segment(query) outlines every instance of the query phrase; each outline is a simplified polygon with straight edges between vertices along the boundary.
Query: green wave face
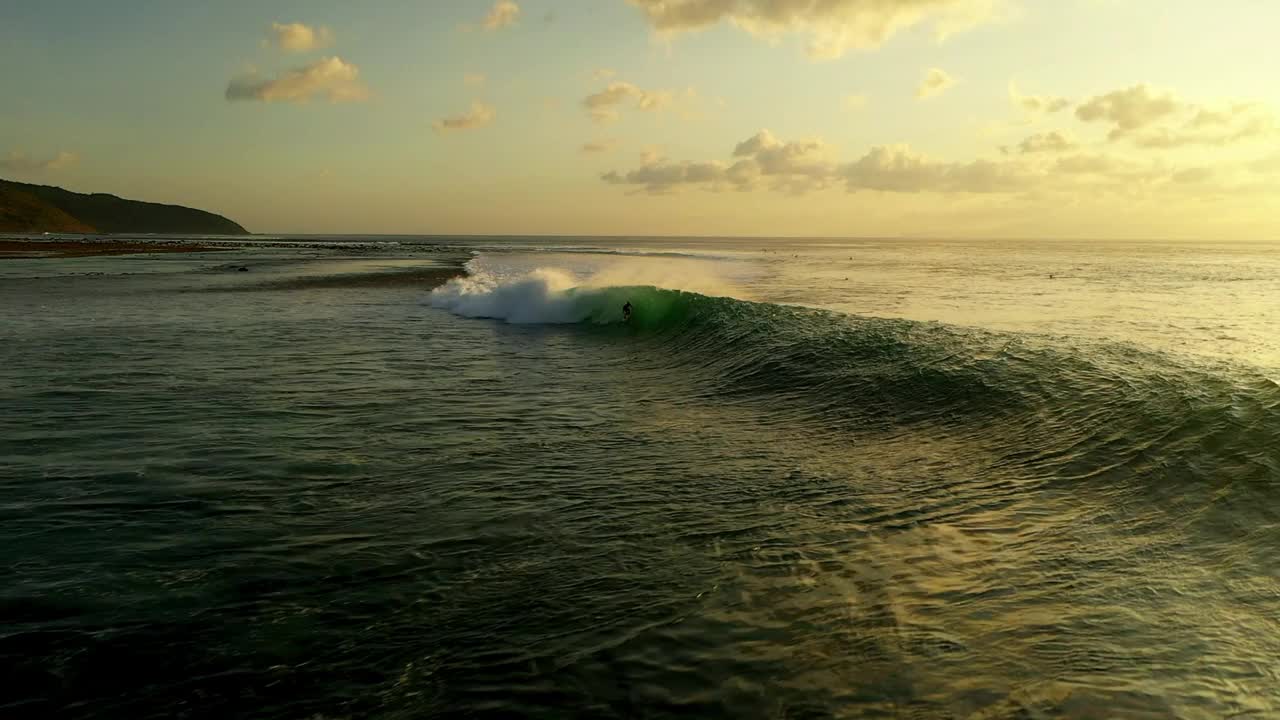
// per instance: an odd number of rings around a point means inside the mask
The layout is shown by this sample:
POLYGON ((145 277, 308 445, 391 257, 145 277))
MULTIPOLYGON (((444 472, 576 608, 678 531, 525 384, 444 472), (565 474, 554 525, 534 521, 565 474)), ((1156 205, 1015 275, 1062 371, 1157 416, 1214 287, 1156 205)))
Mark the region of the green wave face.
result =
POLYGON ((992 446, 1002 455, 1032 458, 1066 478, 1091 478, 1117 461, 1139 463, 1146 457, 1162 458, 1150 476, 1167 482, 1206 481, 1198 466, 1226 462, 1251 468, 1245 475, 1265 482, 1269 468, 1280 468, 1280 387, 1253 369, 1177 357, 1124 345, 992 332, 911 321, 858 317, 814 309, 709 297, 681 291, 633 287, 575 291, 587 323, 620 324, 622 305, 630 300, 634 308, 629 332, 667 372, 698 375, 714 389, 713 396, 760 400, 761 412, 811 420, 827 428, 882 432, 911 427, 992 446))
POLYGON ((584 321, 599 324, 624 323, 623 306, 629 302, 632 306, 632 314, 627 324, 635 329, 647 331, 658 331, 681 327, 687 323, 700 312, 705 312, 716 299, 682 291, 638 286, 592 289, 574 289, 567 292, 579 309, 584 321))
POLYGON ((992 332, 910 321, 860 317, 813 309, 706 296, 685 291, 636 286, 550 290, 542 288, 463 314, 526 323, 575 323, 614 335, 624 330, 647 364, 660 372, 696 376, 709 386, 709 397, 760 401, 760 412, 815 422, 826 428, 882 432, 910 426, 995 446, 1005 454, 1037 457, 1067 476, 1084 475, 1119 458, 1138 458, 1161 452, 1163 474, 1199 475, 1191 469, 1206 453, 1259 468, 1280 467, 1280 387, 1253 369, 1200 362, 1123 345, 992 332), (622 307, 631 302, 632 318, 624 324, 622 307))

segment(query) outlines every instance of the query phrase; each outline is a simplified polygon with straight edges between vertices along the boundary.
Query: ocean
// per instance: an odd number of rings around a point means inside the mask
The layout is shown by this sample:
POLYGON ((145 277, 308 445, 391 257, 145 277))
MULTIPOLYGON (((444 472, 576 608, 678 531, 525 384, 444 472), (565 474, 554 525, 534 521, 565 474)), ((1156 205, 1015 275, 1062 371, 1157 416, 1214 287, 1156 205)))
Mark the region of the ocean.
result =
POLYGON ((0 260, 0 716, 7 718, 985 718, 1280 718, 1280 244, 1024 241, 300 237, 237 241, 229 252, 0 260))

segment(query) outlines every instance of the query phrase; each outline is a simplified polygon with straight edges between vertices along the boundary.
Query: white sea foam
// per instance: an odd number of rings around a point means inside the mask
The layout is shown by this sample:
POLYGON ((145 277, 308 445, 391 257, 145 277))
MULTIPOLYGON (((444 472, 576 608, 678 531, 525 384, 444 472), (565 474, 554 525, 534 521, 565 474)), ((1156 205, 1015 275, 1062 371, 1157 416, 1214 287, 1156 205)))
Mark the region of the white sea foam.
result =
POLYGON ((577 284, 572 274, 556 269, 538 269, 525 275, 509 278, 483 271, 461 278, 456 278, 431 292, 430 304, 463 316, 501 319, 514 323, 571 323, 585 320, 589 312, 569 293, 577 284))
POLYGON ((468 276, 451 280, 430 293, 430 305, 467 317, 492 318, 518 324, 543 323, 558 324, 588 321, 611 322, 621 320, 621 306, 627 299, 626 288, 648 287, 695 292, 706 295, 743 297, 731 284, 706 264, 690 266, 639 258, 631 258, 579 273, 563 268, 539 268, 529 271, 510 272, 490 265, 482 255, 467 263, 468 276))

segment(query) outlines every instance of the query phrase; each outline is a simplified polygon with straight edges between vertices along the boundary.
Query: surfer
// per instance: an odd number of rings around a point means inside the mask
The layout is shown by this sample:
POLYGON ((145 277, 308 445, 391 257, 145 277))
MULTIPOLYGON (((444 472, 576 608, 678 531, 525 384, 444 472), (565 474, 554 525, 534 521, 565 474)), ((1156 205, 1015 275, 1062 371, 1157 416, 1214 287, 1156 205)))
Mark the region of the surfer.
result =
POLYGON ((629 321, 632 311, 632 305, 628 300, 624 305, 622 309, 624 321, 625 322, 629 321))

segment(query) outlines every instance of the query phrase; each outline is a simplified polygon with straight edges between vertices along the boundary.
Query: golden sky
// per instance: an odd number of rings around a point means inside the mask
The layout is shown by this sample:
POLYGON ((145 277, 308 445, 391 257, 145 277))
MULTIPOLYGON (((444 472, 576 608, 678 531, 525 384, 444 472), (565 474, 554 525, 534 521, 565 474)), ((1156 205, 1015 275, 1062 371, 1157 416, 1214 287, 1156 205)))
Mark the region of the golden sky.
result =
POLYGON ((535 234, 1280 239, 1280 84, 1275 82, 1280 3, 1261 0, 561 0, 204 3, 51 1, 0 5, 0 64, 15 71, 0 76, 0 177, 211 209, 262 233, 535 234))

